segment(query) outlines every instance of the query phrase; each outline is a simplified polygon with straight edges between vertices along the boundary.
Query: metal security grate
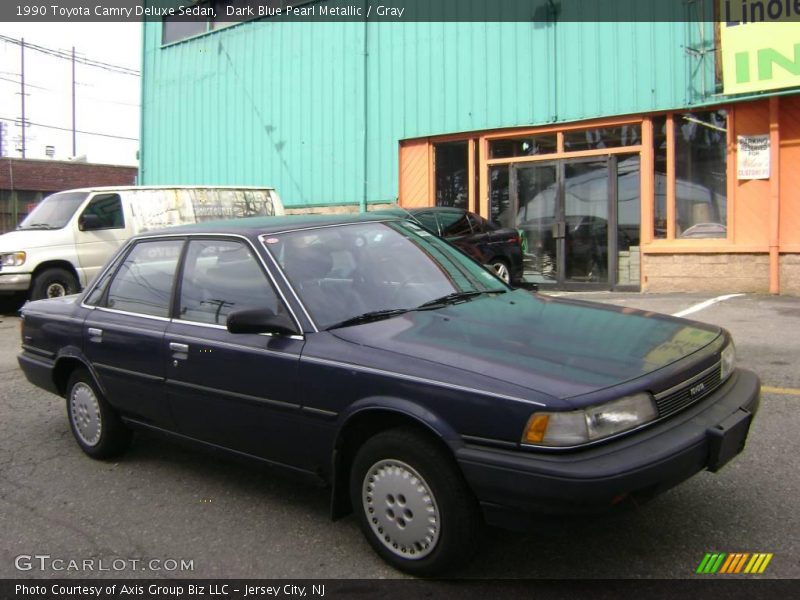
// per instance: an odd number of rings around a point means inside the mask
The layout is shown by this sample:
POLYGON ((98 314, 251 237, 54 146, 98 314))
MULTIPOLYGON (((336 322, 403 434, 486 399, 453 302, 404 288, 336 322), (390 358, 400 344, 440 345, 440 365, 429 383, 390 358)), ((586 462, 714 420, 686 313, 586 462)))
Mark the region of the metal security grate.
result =
POLYGON ((705 397, 719 387, 721 383, 721 373, 720 362, 702 373, 678 385, 655 396, 659 418, 667 417, 691 405, 705 397))

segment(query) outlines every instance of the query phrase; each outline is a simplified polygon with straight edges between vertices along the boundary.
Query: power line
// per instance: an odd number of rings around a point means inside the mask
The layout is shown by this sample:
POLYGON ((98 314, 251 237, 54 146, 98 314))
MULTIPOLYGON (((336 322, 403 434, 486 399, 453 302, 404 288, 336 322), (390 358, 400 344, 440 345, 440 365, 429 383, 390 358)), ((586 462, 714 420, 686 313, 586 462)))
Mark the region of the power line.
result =
MULTIPOLYGON (((74 61, 89 66, 127 75, 136 76, 140 76, 140 71, 122 66, 83 57, 74 56, 74 61)), ((73 53, 41 46, 27 42, 24 42, 25 47, 36 51, 63 59, 73 61, 73 53)), ((0 40, 17 45, 22 45, 22 40, 0 34, 0 40)))
MULTIPOLYGON (((75 130, 76 133, 104 137, 126 140, 133 141, 138 141, 138 138, 133 138, 124 136, 79 130, 75 130)), ((33 122, 26 120, 24 126, 34 126, 57 130, 63 131, 72 132, 73 128, 67 128, 33 122)), ((16 123, 20 120, 16 118, 0 117, 0 120, 10 121, 16 123)))
MULTIPOLYGON (((82 95, 81 98, 91 100, 102 103, 133 107, 139 107, 140 103, 134 103, 126 102, 93 96, 86 96, 82 95)), ((33 88, 51 93, 52 94, 63 94, 65 90, 59 90, 52 88, 31 84, 26 81, 25 86, 27 88, 33 88)), ((20 79, 12 79, 0 76, 0 81, 10 82, 16 85, 20 85, 20 79)), ((83 84, 77 81, 77 85, 94 88, 98 86, 94 84, 83 84)))

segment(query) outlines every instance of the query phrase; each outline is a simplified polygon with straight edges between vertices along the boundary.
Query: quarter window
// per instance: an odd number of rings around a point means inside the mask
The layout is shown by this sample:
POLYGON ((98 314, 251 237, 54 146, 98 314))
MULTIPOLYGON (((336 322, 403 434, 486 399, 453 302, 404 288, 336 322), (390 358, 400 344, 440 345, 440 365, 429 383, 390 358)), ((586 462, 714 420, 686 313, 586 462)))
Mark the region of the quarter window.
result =
POLYGON ((277 296, 249 247, 236 240, 192 240, 189 245, 182 278, 178 319, 211 324, 224 325, 229 314, 234 311, 250 308, 268 308, 277 314, 279 305, 277 296))
POLYGON ((137 243, 123 262, 110 283, 107 298, 104 304, 107 308, 161 317, 168 317, 173 282, 183 240, 156 240, 137 243))

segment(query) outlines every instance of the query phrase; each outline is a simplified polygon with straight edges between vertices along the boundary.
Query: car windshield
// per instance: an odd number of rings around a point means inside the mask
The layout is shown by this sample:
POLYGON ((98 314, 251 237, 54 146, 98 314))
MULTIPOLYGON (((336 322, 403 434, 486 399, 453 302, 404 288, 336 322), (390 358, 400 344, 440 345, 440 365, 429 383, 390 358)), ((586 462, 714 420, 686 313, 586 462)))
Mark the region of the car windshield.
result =
POLYGON ((502 293, 509 290, 499 279, 454 248, 416 224, 406 221, 360 223, 324 227, 264 236, 263 241, 267 249, 278 262, 319 328, 344 326, 397 315, 410 310, 427 310, 458 301, 465 301, 486 293, 502 293))
POLYGON ((63 228, 86 198, 88 194, 84 192, 63 192, 48 196, 36 206, 32 212, 20 223, 17 230, 46 230, 63 228))

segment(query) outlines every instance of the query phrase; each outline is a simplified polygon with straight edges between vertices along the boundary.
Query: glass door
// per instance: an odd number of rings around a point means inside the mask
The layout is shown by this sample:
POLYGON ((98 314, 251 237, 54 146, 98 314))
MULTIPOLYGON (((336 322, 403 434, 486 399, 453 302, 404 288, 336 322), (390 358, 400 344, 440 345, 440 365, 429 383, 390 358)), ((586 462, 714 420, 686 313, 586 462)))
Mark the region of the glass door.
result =
POLYGON ((559 167, 558 163, 537 163, 533 164, 514 164, 511 169, 510 190, 515 218, 513 226, 519 231, 523 248, 523 261, 525 280, 541 284, 557 284, 562 280, 563 266, 560 260, 559 240, 562 236, 562 214, 560 198, 559 167))
POLYGON ((609 284, 609 240, 610 200, 614 195, 614 190, 610 186, 611 181, 608 156, 589 159, 569 160, 563 161, 563 203, 564 226, 563 231, 564 275, 563 282, 575 284, 595 284, 608 290, 609 284))
POLYGON ((639 279, 640 177, 640 163, 638 153, 561 160, 497 165, 489 167, 490 218, 496 224, 518 230, 522 243, 525 280, 546 287, 557 287, 563 289, 593 289, 638 288, 639 279))

